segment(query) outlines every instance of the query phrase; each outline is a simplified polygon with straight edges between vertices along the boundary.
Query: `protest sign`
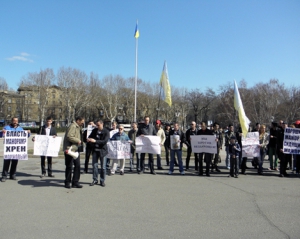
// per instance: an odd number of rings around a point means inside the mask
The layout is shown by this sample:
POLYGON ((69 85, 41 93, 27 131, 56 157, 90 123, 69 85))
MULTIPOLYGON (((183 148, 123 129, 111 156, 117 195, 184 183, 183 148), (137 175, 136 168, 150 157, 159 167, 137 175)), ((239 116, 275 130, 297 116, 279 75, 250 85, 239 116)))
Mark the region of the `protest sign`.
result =
POLYGON ((260 157, 260 149, 258 145, 259 145, 259 133, 257 132, 248 132, 245 138, 242 135, 242 157, 260 157))
POLYGON ((178 135, 171 135, 170 137, 171 149, 174 150, 180 149, 180 136, 178 135))
POLYGON ((46 156, 53 157, 58 157, 58 154, 60 150, 60 147, 62 139, 61 137, 57 137, 42 135, 37 135, 35 136, 34 151, 34 155, 46 156))
POLYGON ((286 128, 285 131, 284 135, 283 150, 284 154, 300 154, 300 129, 298 128, 286 128))
POLYGON ((207 153, 216 154, 217 152, 217 146, 216 137, 213 135, 191 135, 191 142, 192 152, 195 153, 207 153))
POLYGON ((136 143, 135 141, 136 147, 136 153, 144 153, 157 154, 161 154, 160 137, 156 136, 152 136, 146 135, 144 136, 140 136, 136 138, 136 143))
POLYGON ((107 158, 114 159, 130 159, 131 154, 130 149, 130 143, 127 141, 109 141, 107 144, 108 149, 108 153, 107 158))
POLYGON ((27 160, 28 160, 27 147, 27 141, 28 135, 27 131, 6 131, 4 141, 4 152, 3 156, 4 160, 8 159, 27 160))

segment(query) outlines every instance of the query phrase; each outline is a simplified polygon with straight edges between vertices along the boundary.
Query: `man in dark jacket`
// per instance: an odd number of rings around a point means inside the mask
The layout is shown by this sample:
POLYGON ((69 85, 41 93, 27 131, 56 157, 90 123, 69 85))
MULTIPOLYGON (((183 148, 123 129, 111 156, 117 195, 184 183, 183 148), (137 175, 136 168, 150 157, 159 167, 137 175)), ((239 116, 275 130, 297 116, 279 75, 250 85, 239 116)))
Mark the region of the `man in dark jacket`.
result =
POLYGON ((278 130, 277 127, 277 123, 273 121, 270 129, 270 133, 269 138, 270 136, 268 148, 269 152, 270 167, 269 170, 278 170, 277 167, 277 161, 278 161, 276 149, 277 145, 277 134, 278 130), (274 159, 273 161, 273 157, 274 155, 274 159))
MULTIPOLYGON (((192 152, 191 143, 191 135, 197 135, 196 121, 192 121, 190 125, 190 128, 186 131, 186 135, 185 136, 188 148, 187 149, 186 166, 186 170, 190 169, 189 168, 189 164, 190 158, 192 152)), ((196 153, 194 153, 195 161, 195 170, 199 171, 198 170, 198 154, 196 153)))
MULTIPOLYGON (((203 174, 203 156, 206 163, 206 176, 210 176, 209 170, 211 163, 212 154, 208 153, 199 153, 199 176, 202 176, 203 174)), ((213 135, 212 131, 207 128, 205 122, 201 122, 201 129, 197 131, 197 135, 213 135)))
POLYGON ((286 172, 287 163, 286 154, 284 154, 283 149, 284 136, 285 130, 288 126, 289 125, 285 122, 284 121, 281 125, 280 129, 278 130, 277 137, 277 153, 279 157, 280 161, 280 173, 279 177, 287 177, 288 175, 286 172))
MULTIPOLYGON (((140 126, 137 133, 136 137, 147 135, 152 135, 156 136, 156 131, 153 125, 150 125, 150 118, 149 116, 145 116, 144 119, 144 124, 140 126)), ((138 166, 137 164, 139 174, 144 172, 144 165, 145 157, 145 153, 141 153, 141 157, 139 161, 138 159, 138 166)), ((148 154, 149 158, 149 165, 151 174, 155 175, 153 159, 153 154, 148 154)))
POLYGON ((93 144, 93 155, 92 159, 93 167, 93 180, 90 186, 93 186, 98 183, 98 161, 100 157, 101 170, 100 168, 100 185, 104 187, 105 187, 106 169, 106 155, 108 154, 107 143, 110 138, 110 133, 107 129, 103 127, 103 121, 99 119, 96 123, 96 128, 91 133, 87 141, 93 144))
MULTIPOLYGON (((91 144, 93 143, 87 142, 87 138, 90 136, 86 134, 88 133, 87 129, 86 129, 83 134, 83 142, 86 143, 86 147, 85 158, 84 170, 83 173, 88 173, 88 167, 90 155, 92 154, 93 145, 91 144)), ((93 121, 89 121, 88 125, 92 126, 94 129, 95 125, 93 121)))
POLYGON ((219 156, 220 151, 222 148, 223 140, 223 136, 219 129, 219 125, 216 121, 213 125, 213 133, 218 141, 216 142, 217 146, 217 154, 214 154, 213 157, 212 163, 212 167, 211 171, 213 172, 214 168, 217 172, 220 172, 219 168, 218 170, 219 156))
MULTIPOLYGON (((46 118, 46 123, 45 125, 40 127, 38 135, 44 135, 56 137, 57 135, 55 127, 52 127, 53 118, 50 116, 46 118)), ((50 177, 54 177, 54 175, 52 173, 52 157, 47 156, 48 172, 48 176, 50 177)), ((45 160, 46 156, 41 156, 41 171, 42 173, 40 177, 42 178, 45 177, 46 173, 45 164, 45 160)), ((34 138, 33 136, 32 141, 35 141, 35 137, 34 138)))
POLYGON ((134 159, 135 155, 138 162, 139 158, 139 154, 137 153, 136 152, 136 147, 135 142, 138 129, 137 127, 137 123, 135 122, 132 123, 132 128, 128 133, 128 135, 131 141, 132 141, 131 146, 131 150, 130 167, 130 171, 131 173, 134 167, 134 159))

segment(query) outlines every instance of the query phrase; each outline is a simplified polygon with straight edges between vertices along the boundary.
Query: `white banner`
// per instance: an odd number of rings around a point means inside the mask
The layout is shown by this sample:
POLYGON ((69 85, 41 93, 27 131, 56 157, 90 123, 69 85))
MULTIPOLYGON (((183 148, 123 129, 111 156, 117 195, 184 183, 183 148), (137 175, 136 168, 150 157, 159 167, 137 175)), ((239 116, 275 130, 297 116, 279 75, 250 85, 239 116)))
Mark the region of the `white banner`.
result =
POLYGON ((285 131, 284 135, 283 150, 284 154, 300 154, 300 129, 298 128, 286 128, 285 131))
POLYGON ((217 146, 216 137, 213 135, 191 135, 191 144, 192 152, 195 153, 207 153, 216 154, 217 152, 217 146))
POLYGON ((108 153, 107 158, 114 159, 130 159, 131 154, 130 151, 130 145, 129 141, 109 141, 107 144, 108 149, 108 153))
POLYGON ((180 136, 178 135, 171 135, 170 137, 171 149, 174 150, 180 149, 180 136))
POLYGON ((4 151, 3 156, 4 160, 7 159, 27 160, 28 160, 27 147, 27 141, 28 135, 27 131, 6 131, 5 137, 4 140, 4 151))
POLYGON ((242 136, 242 157, 260 157, 260 149, 258 145, 259 145, 259 133, 257 132, 248 132, 246 136, 246 138, 242 136))
POLYGON ((144 136, 140 136, 136 138, 136 143, 135 141, 136 147, 136 153, 144 153, 157 154, 161 154, 160 137, 158 136, 152 136, 146 135, 144 136))
POLYGON ((58 154, 60 150, 61 140, 62 142, 62 137, 57 137, 42 135, 37 135, 35 136, 34 149, 34 155, 45 156, 54 157, 58 157, 58 154))

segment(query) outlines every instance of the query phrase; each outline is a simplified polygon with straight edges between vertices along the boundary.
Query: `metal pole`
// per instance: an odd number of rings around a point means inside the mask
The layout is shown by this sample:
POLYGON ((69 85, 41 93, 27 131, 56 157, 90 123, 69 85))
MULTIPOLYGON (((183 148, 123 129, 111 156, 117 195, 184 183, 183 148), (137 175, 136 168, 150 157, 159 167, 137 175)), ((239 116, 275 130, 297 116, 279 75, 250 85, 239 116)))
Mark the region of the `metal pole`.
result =
POLYGON ((136 117, 137 101, 137 80, 138 68, 137 70, 138 64, 138 38, 136 38, 136 49, 135 53, 136 51, 135 58, 135 96, 134 111, 134 122, 136 122, 136 117))

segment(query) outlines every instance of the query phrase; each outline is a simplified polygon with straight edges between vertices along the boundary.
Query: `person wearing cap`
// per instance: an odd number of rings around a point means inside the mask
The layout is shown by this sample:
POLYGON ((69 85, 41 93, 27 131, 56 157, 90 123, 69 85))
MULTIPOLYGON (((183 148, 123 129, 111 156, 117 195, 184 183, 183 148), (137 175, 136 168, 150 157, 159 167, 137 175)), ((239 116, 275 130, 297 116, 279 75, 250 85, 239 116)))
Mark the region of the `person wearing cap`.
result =
POLYGON ((269 154, 270 166, 269 170, 274 170, 278 171, 278 156, 276 152, 277 142, 277 124, 276 122, 272 122, 271 125, 269 137, 269 143, 268 148, 269 146, 269 154), (274 155, 274 159, 273 157, 274 155))
POLYGON ((233 177, 238 178, 239 170, 239 159, 240 151, 241 149, 239 145, 236 141, 236 137, 235 136, 231 136, 230 138, 230 142, 228 146, 228 151, 230 155, 230 173, 229 177, 233 177))
MULTIPOLYGON (((157 137, 158 135, 161 141, 160 144, 160 146, 164 145, 165 139, 166 139, 164 131, 161 126, 161 122, 160 120, 156 120, 156 123, 157 137)), ((161 156, 159 153, 157 156, 157 169, 159 170, 163 170, 162 166, 161 165, 161 156)))
MULTIPOLYGON (((118 128, 119 132, 113 135, 111 139, 109 140, 114 141, 128 141, 130 140, 128 136, 124 131, 124 127, 121 123, 118 128)), ((120 175, 124 175, 125 162, 125 158, 123 159, 119 159, 120 163, 120 175)), ((117 168, 118 163, 118 159, 113 159, 113 166, 111 171, 111 175, 114 175, 117 168)))
POLYGON ((282 122, 281 127, 282 128, 278 131, 277 138, 277 153, 279 157, 280 161, 280 172, 279 177, 288 177, 288 175, 286 172, 286 168, 287 164, 286 159, 286 154, 284 154, 283 149, 284 137, 285 129, 286 129, 288 125, 286 122, 282 122))

